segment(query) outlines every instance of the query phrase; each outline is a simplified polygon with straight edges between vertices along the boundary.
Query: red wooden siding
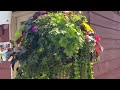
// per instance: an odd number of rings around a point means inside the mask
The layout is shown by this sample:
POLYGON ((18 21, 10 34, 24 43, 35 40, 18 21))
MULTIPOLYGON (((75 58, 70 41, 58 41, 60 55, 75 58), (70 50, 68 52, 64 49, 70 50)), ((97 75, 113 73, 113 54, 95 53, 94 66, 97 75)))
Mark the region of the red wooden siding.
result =
MULTIPOLYGON (((90 20, 91 27, 95 30, 97 35, 100 35, 102 41, 101 42, 102 46, 104 47, 104 51, 101 55, 101 61, 97 63, 94 64, 95 79, 96 78, 100 78, 98 79, 103 78, 101 79, 108 78, 120 78, 120 17, 119 15, 114 13, 111 11, 89 11, 91 12, 87 13, 87 16, 90 20)), ((85 14, 86 16, 86 13, 85 14)))
POLYGON ((0 63, 0 79, 11 79, 11 73, 10 62, 3 62, 5 63, 0 63))

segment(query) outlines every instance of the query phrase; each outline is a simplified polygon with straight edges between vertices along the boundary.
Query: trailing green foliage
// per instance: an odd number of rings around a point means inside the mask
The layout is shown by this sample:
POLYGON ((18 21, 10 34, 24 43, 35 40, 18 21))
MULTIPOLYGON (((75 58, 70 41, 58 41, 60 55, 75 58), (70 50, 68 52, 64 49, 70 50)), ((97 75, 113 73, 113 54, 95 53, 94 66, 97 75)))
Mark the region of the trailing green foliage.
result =
POLYGON ((24 32, 28 27, 32 26, 36 27, 36 31, 33 32, 31 27, 29 29, 25 35, 23 35, 22 40, 20 46, 24 46, 27 50, 27 51, 23 53, 21 52, 17 53, 19 59, 21 64, 20 70, 16 77, 16 79, 56 79, 54 78, 63 79, 92 79, 93 77, 93 72, 90 59, 90 53, 92 52, 93 48, 93 43, 85 41, 86 31, 82 28, 81 24, 84 22, 88 22, 87 21, 86 17, 81 14, 81 12, 77 13, 78 14, 70 13, 66 15, 65 16, 63 12, 48 12, 47 14, 40 16, 36 19, 33 20, 29 25, 25 24, 16 32, 16 38, 20 37, 23 30, 24 32))

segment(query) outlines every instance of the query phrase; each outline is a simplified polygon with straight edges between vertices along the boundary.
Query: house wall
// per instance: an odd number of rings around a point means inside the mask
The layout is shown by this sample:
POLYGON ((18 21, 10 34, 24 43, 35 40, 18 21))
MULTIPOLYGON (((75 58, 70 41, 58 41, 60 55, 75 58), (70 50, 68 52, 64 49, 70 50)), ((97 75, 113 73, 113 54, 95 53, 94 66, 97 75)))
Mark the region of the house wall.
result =
MULTIPOLYGON (((4 63, 0 63, 0 79, 11 79, 11 73, 10 62, 6 62, 4 63)), ((7 24, 7 28, 4 29, 4 34, 1 28, 0 29, 0 42, 9 42, 9 28, 7 24)), ((1 26, 4 27, 4 25, 1 26)))
POLYGON ((101 37, 101 43, 104 48, 104 52, 101 55, 101 61, 97 63, 94 64, 95 79, 96 78, 100 78, 98 79, 103 78, 101 79, 108 78, 120 78, 120 15, 116 13, 115 13, 112 11, 90 11, 88 14, 87 10, 85 13, 88 17, 89 15, 90 24, 92 28, 97 32, 95 33, 101 37))
POLYGON ((12 15, 11 26, 10 24, 11 28, 10 26, 11 35, 11 39, 14 40, 14 35, 17 29, 21 26, 21 22, 25 21, 35 13, 35 11, 15 11, 17 12, 13 12, 12 15))
POLYGON ((11 74, 10 62, 3 62, 5 63, 0 63, 0 79, 11 79, 11 76, 12 72, 11 74))

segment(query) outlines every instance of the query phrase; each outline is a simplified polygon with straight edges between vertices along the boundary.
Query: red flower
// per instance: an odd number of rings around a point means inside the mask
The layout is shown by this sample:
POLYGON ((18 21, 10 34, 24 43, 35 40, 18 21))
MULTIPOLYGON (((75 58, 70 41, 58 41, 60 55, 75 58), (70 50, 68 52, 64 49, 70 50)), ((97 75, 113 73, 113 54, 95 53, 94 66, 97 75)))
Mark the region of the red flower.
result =
POLYGON ((95 35, 94 37, 97 43, 100 43, 101 40, 99 36, 95 35))
POLYGON ((95 45, 95 49, 98 56, 100 56, 100 51, 101 53, 100 46, 98 45, 99 44, 95 45))

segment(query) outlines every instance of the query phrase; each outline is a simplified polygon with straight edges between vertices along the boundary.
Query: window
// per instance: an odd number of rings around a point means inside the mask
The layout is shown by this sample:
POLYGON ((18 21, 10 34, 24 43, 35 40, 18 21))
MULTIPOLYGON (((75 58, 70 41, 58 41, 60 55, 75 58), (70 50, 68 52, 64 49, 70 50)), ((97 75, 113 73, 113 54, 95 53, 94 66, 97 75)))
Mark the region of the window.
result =
POLYGON ((9 42, 9 25, 0 25, 0 42, 9 42))

